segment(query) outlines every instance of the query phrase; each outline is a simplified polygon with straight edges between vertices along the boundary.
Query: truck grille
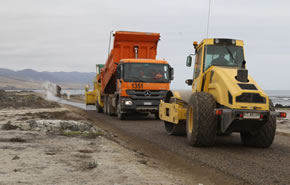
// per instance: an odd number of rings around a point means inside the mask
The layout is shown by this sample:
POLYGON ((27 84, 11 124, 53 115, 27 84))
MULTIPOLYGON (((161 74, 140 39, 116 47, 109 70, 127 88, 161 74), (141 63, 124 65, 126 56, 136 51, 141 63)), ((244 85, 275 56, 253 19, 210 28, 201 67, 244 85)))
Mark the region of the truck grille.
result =
POLYGON ((260 94, 256 93, 244 93, 241 95, 236 97, 236 102, 245 103, 266 103, 266 98, 262 97, 260 94))
POLYGON ((164 98, 165 94, 166 96, 167 91, 165 90, 128 90, 126 91, 129 96, 133 99, 156 99, 160 100, 160 99, 164 98))

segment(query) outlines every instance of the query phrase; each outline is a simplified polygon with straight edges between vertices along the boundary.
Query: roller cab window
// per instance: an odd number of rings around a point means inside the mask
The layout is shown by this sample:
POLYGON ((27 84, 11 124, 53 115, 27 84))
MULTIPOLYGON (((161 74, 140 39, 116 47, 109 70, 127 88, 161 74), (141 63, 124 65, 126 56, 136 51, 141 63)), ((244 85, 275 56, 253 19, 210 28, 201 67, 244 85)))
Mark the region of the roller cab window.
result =
POLYGON ((237 67, 241 67, 242 63, 244 60, 243 48, 239 46, 233 45, 207 45, 205 46, 204 65, 204 71, 208 69, 209 67, 213 65, 216 66, 226 66, 237 67))
POLYGON ((199 76, 201 68, 202 51, 202 49, 199 49, 197 52, 195 59, 194 70, 193 79, 197 78, 199 76))

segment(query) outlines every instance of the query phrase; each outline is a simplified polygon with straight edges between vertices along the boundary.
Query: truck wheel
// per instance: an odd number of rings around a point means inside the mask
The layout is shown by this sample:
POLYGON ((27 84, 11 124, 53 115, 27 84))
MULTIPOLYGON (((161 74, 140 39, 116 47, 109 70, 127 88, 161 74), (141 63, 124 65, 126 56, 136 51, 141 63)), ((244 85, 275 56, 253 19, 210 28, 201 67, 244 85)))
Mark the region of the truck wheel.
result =
POLYGON ((120 101, 118 101, 117 108, 117 116, 119 120, 125 120, 125 114, 121 112, 121 106, 120 101))
POLYGON ((99 105, 98 101, 96 101, 96 109, 98 113, 102 113, 103 112, 103 108, 99 105))
POLYGON ((108 98, 106 95, 104 98, 104 112, 107 116, 108 112, 108 98))
POLYGON ((158 111, 154 113, 155 119, 157 120, 161 119, 159 117, 159 111, 158 111))
POLYGON ((195 146, 210 146, 214 144, 216 135, 217 133, 217 124, 216 115, 214 114, 214 110, 216 106, 216 102, 211 94, 206 93, 202 92, 197 92, 193 94, 192 93, 188 106, 187 114, 186 127, 187 139, 190 145, 195 146))
MULTIPOLYGON (((256 133, 242 132, 240 134, 243 144, 247 146, 262 148, 266 148, 270 147, 273 142, 275 136, 276 128, 276 116, 272 115, 269 118, 269 119, 256 133)), ((271 100, 270 99, 269 106, 270 111, 275 111, 274 105, 273 104, 271 100)))
POLYGON ((181 121, 180 123, 176 124, 165 121, 164 120, 164 125, 168 135, 185 135, 186 133, 186 125, 185 121, 181 121))
POLYGON ((107 114, 110 116, 114 115, 113 114, 112 101, 110 100, 112 100, 109 96, 107 99, 107 114))

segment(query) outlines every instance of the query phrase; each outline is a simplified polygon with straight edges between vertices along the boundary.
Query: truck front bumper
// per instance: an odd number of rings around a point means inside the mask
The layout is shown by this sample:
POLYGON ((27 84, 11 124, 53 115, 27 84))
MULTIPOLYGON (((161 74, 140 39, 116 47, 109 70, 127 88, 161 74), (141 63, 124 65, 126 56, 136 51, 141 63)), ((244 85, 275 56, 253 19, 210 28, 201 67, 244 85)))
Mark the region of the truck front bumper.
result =
POLYGON ((150 99, 151 100, 141 99, 132 99, 128 97, 121 97, 121 111, 122 113, 139 112, 149 112, 153 113, 158 112, 159 104, 160 104, 160 100, 150 99))

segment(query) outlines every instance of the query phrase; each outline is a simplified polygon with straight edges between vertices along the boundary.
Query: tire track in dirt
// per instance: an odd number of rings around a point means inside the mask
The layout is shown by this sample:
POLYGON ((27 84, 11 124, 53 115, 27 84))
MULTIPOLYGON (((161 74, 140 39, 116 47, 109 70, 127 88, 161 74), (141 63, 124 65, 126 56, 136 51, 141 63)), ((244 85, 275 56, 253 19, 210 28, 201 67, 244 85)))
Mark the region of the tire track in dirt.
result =
MULTIPOLYGON (((164 160, 165 163, 176 163, 173 165, 182 170, 182 160, 187 161, 187 165, 192 165, 183 168, 193 168, 191 173, 204 178, 209 177, 210 181, 216 184, 266 184, 290 184, 290 178, 289 174, 290 168, 290 142, 289 137, 277 134, 273 145, 268 149, 249 148, 242 145, 239 134, 233 134, 230 136, 219 136, 214 147, 202 148, 197 148, 188 146, 185 137, 175 136, 168 136, 165 131, 162 121, 156 120, 153 117, 135 116, 128 120, 121 121, 114 117, 109 117, 103 114, 99 114, 94 111, 89 111, 89 116, 99 121, 96 124, 106 129, 112 130, 121 139, 125 140, 125 145, 131 145, 139 150, 143 150, 145 154, 149 153, 149 156, 164 160), (171 161, 173 158, 179 159, 176 161, 171 161), (171 155, 171 157, 167 157, 163 155, 171 155), (151 146, 146 149, 145 145, 151 146)), ((188 170, 182 173, 188 173, 188 170)))

